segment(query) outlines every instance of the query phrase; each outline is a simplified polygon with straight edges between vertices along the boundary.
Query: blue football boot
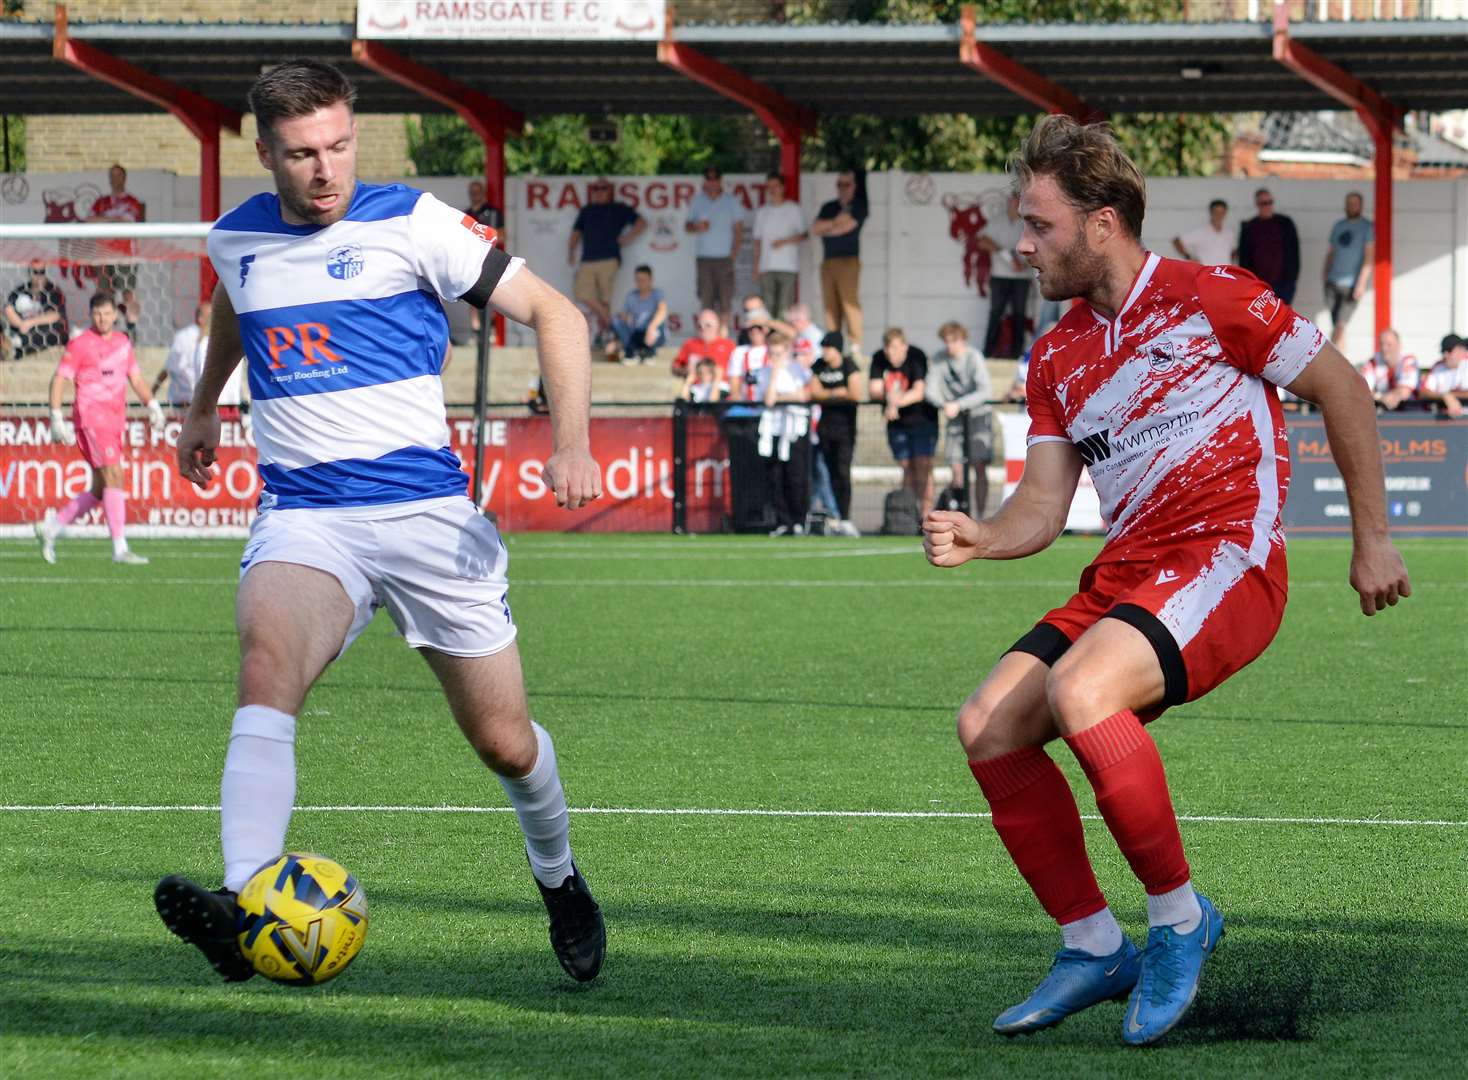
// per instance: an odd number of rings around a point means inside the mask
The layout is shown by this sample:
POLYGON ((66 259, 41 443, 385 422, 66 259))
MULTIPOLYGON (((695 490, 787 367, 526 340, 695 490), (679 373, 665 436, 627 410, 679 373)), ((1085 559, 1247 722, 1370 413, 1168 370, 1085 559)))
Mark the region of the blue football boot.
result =
POLYGON ((1025 1001, 1002 1012, 994 1021, 994 1030, 1007 1037, 1036 1032, 1057 1025, 1071 1015, 1106 1000, 1124 1000, 1138 980, 1142 954, 1128 938, 1114 954, 1102 958, 1081 950, 1063 949, 1057 953, 1050 971, 1035 990, 1025 1001))
POLYGON ((1171 927, 1152 927, 1142 959, 1140 976, 1132 992, 1123 1024, 1123 1040, 1130 1045, 1147 1045, 1158 1041, 1182 1020, 1194 1002, 1204 962, 1216 948, 1224 933, 1224 920, 1214 905, 1201 894, 1197 894, 1203 917, 1192 933, 1181 934, 1171 927))

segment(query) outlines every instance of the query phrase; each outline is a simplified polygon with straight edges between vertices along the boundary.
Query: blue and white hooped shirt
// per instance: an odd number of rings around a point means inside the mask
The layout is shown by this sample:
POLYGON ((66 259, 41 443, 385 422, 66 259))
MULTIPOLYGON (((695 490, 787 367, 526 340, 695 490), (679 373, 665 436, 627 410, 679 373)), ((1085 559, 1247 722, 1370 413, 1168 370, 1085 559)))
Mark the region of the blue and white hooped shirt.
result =
POLYGON ((348 213, 332 226, 288 225, 280 216, 278 195, 259 194, 223 216, 208 234, 208 253, 236 312, 245 352, 262 482, 261 509, 355 507, 465 494, 467 479, 449 443, 440 372, 448 339, 448 324, 438 297, 484 303, 498 283, 509 280, 524 262, 504 256, 494 231, 428 194, 402 185, 357 184, 348 213))

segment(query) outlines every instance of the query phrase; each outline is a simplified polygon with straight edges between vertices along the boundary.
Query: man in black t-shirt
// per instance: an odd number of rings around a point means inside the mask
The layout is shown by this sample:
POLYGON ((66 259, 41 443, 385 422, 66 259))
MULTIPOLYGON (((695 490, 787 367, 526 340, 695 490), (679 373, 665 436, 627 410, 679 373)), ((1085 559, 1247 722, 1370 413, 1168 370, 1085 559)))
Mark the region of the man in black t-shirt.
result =
POLYGON ((34 260, 30 265, 28 279, 10 291, 6 298, 3 315, 3 325, 0 329, 0 358, 6 357, 17 360, 50 347, 66 345, 69 337, 64 296, 56 285, 49 280, 44 263, 34 260))
POLYGON ((862 313, 859 294, 860 261, 859 233, 869 213, 863 178, 849 170, 839 173, 836 184, 838 197, 823 204, 809 232, 822 238, 824 258, 821 267, 821 281, 827 328, 833 331, 844 331, 854 354, 860 354, 862 335, 862 313))
POLYGON ((574 279, 573 292, 575 299, 589 308, 598 321, 598 343, 603 343, 610 332, 615 285, 623 246, 631 243, 646 227, 646 220, 628 204, 614 201, 612 182, 605 177, 599 177, 589 185, 589 200, 576 216, 568 247, 568 262, 576 265, 578 245, 580 249, 580 263, 574 279))
POLYGON ((842 334, 832 331, 821 340, 821 355, 812 365, 811 400, 821 406, 818 449, 826 463, 837 504, 838 519, 828 527, 833 533, 855 537, 861 535, 850 519, 851 501, 851 466, 856 435, 857 403, 863 400, 863 378, 857 364, 844 353, 844 340, 842 334))
POLYGON ((932 505, 932 464, 937 442, 937 410, 925 399, 928 359, 921 349, 910 345, 901 329, 893 327, 883 333, 883 348, 873 356, 869 378, 869 392, 872 400, 884 403, 889 447, 903 469, 904 485, 917 500, 920 520, 932 505))

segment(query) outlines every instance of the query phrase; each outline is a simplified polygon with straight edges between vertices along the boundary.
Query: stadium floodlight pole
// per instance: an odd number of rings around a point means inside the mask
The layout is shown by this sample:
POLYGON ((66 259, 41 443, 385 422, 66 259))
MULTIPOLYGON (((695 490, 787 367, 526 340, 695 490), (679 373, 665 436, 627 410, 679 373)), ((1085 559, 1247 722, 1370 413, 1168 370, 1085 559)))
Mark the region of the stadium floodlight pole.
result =
POLYGON ((673 41, 673 21, 669 18, 665 37, 658 45, 658 61, 682 75, 751 110, 779 140, 781 147, 781 171, 790 199, 798 201, 799 193, 801 144, 803 137, 816 131, 818 118, 813 111, 787 99, 772 89, 686 45, 673 41))
POLYGON ((1106 113, 1088 104, 1075 94, 978 39, 975 5, 967 4, 960 9, 960 63, 1051 114, 1065 114, 1087 123, 1105 119, 1106 113))
POLYGON ((1273 22, 1273 55, 1275 60, 1299 77, 1355 111, 1372 137, 1374 146, 1375 248, 1373 279, 1375 290, 1375 332, 1377 336, 1391 326, 1392 312, 1394 191, 1393 182, 1394 133, 1402 124, 1403 110, 1369 85, 1351 75, 1291 36, 1288 6, 1276 0, 1273 22))
MULTIPOLYGON (((220 215, 220 132, 223 127, 238 136, 241 132, 241 113, 142 69, 73 37, 69 30, 66 4, 57 3, 54 14, 52 48, 53 57, 90 76, 167 110, 182 122, 200 142, 200 220, 212 222, 220 215)), ((200 271, 201 295, 209 295, 214 285, 213 265, 205 258, 200 271)))

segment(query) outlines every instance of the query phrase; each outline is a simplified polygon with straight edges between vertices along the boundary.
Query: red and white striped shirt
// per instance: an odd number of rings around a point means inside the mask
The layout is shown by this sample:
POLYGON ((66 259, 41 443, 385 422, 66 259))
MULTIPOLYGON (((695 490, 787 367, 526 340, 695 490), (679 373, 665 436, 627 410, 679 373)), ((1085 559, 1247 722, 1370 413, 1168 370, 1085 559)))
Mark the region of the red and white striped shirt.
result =
POLYGON ((1324 346, 1324 335, 1249 273, 1233 266, 1206 266, 1149 254, 1114 321, 1085 304, 1075 305, 1034 347, 1028 379, 1029 443, 1064 440, 1075 444, 1089 468, 1108 533, 1099 561, 1148 557, 1181 541, 1233 540, 1255 566, 1265 564, 1272 545, 1284 543, 1280 517, 1289 484, 1288 440, 1275 386, 1291 383, 1324 346))

